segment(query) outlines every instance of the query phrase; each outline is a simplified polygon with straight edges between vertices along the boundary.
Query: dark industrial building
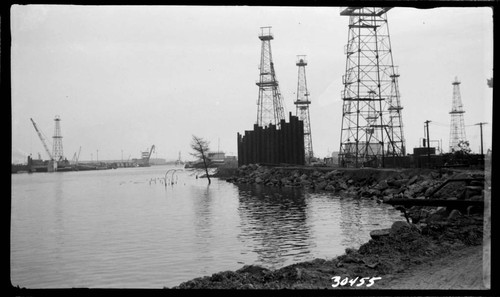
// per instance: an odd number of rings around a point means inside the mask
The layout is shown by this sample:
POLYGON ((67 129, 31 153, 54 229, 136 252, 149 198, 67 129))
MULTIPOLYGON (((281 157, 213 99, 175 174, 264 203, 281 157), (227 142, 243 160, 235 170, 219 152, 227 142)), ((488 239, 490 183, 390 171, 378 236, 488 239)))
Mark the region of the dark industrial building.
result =
POLYGON ((303 121, 299 120, 297 116, 292 116, 290 111, 289 116, 289 124, 282 119, 278 127, 272 124, 264 127, 255 124, 252 131, 245 130, 244 135, 237 133, 238 151, 238 166, 250 164, 285 164, 304 165, 305 161, 304 138, 304 126, 303 121))

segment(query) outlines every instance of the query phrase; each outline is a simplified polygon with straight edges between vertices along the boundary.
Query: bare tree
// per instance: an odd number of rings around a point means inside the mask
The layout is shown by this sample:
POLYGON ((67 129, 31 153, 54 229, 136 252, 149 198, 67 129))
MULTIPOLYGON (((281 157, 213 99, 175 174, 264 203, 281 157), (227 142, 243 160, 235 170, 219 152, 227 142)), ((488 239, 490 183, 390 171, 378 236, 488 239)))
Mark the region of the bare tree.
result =
POLYGON ((192 137, 191 147, 194 151, 194 153, 189 153, 193 156, 199 158, 197 159, 202 159, 205 170, 207 179, 208 179, 208 183, 210 184, 211 182, 208 171, 208 165, 210 162, 209 158, 207 156, 209 149, 209 142, 201 138, 194 135, 192 137))

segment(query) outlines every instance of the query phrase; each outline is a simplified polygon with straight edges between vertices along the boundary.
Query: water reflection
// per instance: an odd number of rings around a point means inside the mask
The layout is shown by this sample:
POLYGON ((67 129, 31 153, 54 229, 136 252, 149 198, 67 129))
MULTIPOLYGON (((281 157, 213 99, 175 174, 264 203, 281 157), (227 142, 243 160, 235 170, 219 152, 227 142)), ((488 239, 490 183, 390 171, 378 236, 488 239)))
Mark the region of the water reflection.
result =
POLYGON ((51 229, 50 232, 55 238, 55 253, 57 258, 61 253, 61 248, 64 243, 64 238, 63 234, 65 225, 63 215, 64 211, 63 198, 62 177, 58 175, 54 181, 54 191, 53 195, 54 199, 53 216, 55 220, 51 229))
POLYGON ((192 200, 193 204, 194 216, 193 220, 195 235, 195 245, 201 249, 199 255, 203 257, 210 254, 210 241, 213 237, 212 230, 212 222, 213 216, 211 210, 211 195, 210 186, 208 185, 205 187, 190 187, 190 191, 192 196, 197 198, 192 200))
POLYGON ((341 231, 342 245, 356 245, 359 238, 359 233, 361 230, 362 225, 361 216, 361 210, 360 201, 356 199, 346 198, 342 199, 339 199, 340 209, 340 219, 339 226, 341 231))
POLYGON ((34 288, 86 286, 95 287, 171 287, 190 279, 226 270, 235 270, 246 264, 258 264, 272 269, 318 257, 327 258, 342 254, 346 248, 367 241, 370 230, 389 227, 395 219, 401 219, 400 212, 388 206, 371 201, 335 197, 331 193, 289 188, 269 188, 252 185, 235 185, 214 178, 208 187, 206 179, 196 179, 189 171, 179 172, 178 183, 167 187, 163 183, 147 184, 153 175, 163 177, 169 168, 134 168, 110 171, 63 173, 12 176, 12 199, 11 268, 13 284, 34 288))
POLYGON ((348 247, 358 247, 369 240, 369 232, 376 229, 385 228, 391 225, 387 218, 392 217, 397 217, 397 212, 392 209, 388 206, 381 206, 376 203, 376 201, 370 200, 350 198, 339 198, 340 214, 339 226, 340 228, 342 241, 341 244, 348 247))
POLYGON ((309 248, 312 244, 310 227, 307 221, 306 202, 305 197, 301 190, 287 188, 281 189, 267 188, 256 185, 239 185, 239 205, 238 210, 241 220, 241 233, 238 238, 246 245, 250 245, 253 252, 257 253, 257 263, 272 268, 281 267, 287 260, 295 262, 305 258, 311 252, 309 248))

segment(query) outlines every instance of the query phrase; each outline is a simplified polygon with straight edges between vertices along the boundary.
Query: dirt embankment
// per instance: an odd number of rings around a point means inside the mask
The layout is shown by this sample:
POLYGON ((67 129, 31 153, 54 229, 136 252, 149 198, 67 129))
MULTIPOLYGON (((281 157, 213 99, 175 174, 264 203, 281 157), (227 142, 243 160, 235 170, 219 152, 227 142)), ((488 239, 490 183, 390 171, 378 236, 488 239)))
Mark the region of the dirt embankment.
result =
MULTIPOLYGON (((178 289, 205 288, 224 289, 367 289, 366 283, 354 282, 352 286, 347 282, 334 288, 336 276, 340 280, 350 280, 377 277, 370 289, 445 289, 483 289, 482 264, 483 220, 482 212, 469 209, 466 213, 440 207, 413 207, 407 210, 413 223, 401 221, 395 222, 390 230, 375 230, 371 233, 372 239, 357 249, 347 249, 345 254, 330 260, 319 259, 287 266, 277 270, 269 270, 259 266, 247 265, 236 271, 225 271, 187 281, 173 288, 178 289)), ((263 184, 270 186, 309 187, 319 191, 329 191, 339 195, 350 195, 363 199, 377 199, 381 201, 396 196, 413 199, 418 197, 423 198, 445 180, 452 177, 481 177, 481 172, 370 170, 331 170, 266 168, 255 165, 240 168, 237 176, 229 178, 230 182, 263 184)), ((484 199, 483 191, 478 191, 478 185, 455 184, 438 192, 437 197, 452 199, 484 199)))
POLYGON ((402 272, 390 277, 386 277, 377 284, 379 288, 390 289, 445 289, 450 289, 454 290, 463 289, 486 289, 482 276, 483 264, 483 250, 482 246, 472 246, 454 251, 450 251, 450 253, 432 261, 428 261, 418 266, 410 267, 402 272))

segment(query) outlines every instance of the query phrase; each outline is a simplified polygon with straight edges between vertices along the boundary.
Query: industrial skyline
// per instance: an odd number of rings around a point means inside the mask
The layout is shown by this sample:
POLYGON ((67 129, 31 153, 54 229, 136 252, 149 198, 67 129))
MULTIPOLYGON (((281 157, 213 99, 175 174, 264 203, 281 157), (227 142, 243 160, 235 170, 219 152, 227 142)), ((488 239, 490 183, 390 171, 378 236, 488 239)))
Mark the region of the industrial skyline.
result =
MULTIPOLYGON (((52 131, 54 115, 59 115, 63 121, 64 152, 67 159, 82 147, 82 160, 89 159, 98 152, 100 159, 120 159, 121 155, 139 157, 141 151, 155 143, 158 157, 175 160, 180 152, 185 156, 189 155, 189 143, 192 134, 211 140, 213 150, 220 138, 220 149, 236 156, 236 132, 253 128, 257 90, 255 83, 261 49, 256 37, 263 26, 273 26, 273 60, 278 73, 285 113, 294 108, 297 74, 294 62, 298 53, 306 53, 311 64, 308 68, 308 88, 314 95, 314 103, 310 107, 310 116, 314 126, 314 153, 320 158, 338 150, 342 113, 342 75, 346 73, 344 47, 347 43, 347 18, 340 16, 338 7, 232 7, 142 6, 132 7, 57 5, 14 5, 11 10, 12 32, 12 149, 13 161, 31 154, 43 153, 44 149, 29 119, 33 118, 45 133, 52 131)), ((476 123, 491 122, 492 89, 488 87, 486 80, 492 77, 493 55, 492 10, 484 7, 418 9, 395 7, 388 12, 392 47, 400 70, 399 87, 404 107, 405 136, 407 151, 421 145, 423 121, 430 120, 431 139, 447 144, 449 139, 450 81, 456 76, 460 77, 462 97, 467 116, 466 134, 473 152, 480 152, 480 128, 476 123)), ((485 151, 491 147, 491 125, 483 125, 485 151)))

